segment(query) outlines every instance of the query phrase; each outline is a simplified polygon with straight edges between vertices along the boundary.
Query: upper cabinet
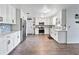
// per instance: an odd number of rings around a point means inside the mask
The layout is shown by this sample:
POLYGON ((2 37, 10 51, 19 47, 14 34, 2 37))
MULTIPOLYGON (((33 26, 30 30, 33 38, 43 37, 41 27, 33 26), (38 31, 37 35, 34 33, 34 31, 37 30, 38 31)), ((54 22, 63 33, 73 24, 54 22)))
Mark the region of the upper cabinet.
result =
POLYGON ((27 22, 27 17, 26 12, 25 14, 21 8, 20 13, 20 18, 22 18, 22 20, 26 20, 27 22))
POLYGON ((56 21, 57 17, 55 16, 54 15, 53 19, 52 23, 53 21, 53 25, 56 25, 56 21))
POLYGON ((20 17, 20 18, 24 19, 24 13, 21 9, 20 14, 21 12, 20 17))
POLYGON ((66 24, 66 11, 67 10, 63 9, 57 14, 57 20, 56 21, 58 25, 65 26, 66 24))
POLYGON ((0 5, 0 23, 6 23, 7 13, 6 15, 7 9, 6 11, 7 7, 6 5, 0 5))
POLYGON ((9 5, 0 5, 0 23, 11 24, 16 24, 16 10, 13 6, 9 5))
POLYGON ((63 9, 57 13, 53 18, 53 25, 60 26, 65 26, 66 24, 66 11, 67 10, 63 9))
POLYGON ((16 24, 16 8, 13 7, 9 5, 7 7, 7 20, 9 21, 6 21, 10 24, 16 24))

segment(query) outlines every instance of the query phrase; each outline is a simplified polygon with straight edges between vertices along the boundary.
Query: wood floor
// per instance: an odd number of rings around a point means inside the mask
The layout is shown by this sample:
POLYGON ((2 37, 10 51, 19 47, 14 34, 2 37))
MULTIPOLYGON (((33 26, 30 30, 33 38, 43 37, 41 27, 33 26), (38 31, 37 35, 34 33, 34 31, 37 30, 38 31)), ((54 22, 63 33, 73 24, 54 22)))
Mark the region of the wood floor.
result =
POLYGON ((70 44, 68 45, 64 44, 60 44, 56 43, 53 39, 49 39, 48 36, 49 35, 28 35, 25 41, 23 42, 14 49, 9 55, 75 55, 79 54, 79 44, 70 44))

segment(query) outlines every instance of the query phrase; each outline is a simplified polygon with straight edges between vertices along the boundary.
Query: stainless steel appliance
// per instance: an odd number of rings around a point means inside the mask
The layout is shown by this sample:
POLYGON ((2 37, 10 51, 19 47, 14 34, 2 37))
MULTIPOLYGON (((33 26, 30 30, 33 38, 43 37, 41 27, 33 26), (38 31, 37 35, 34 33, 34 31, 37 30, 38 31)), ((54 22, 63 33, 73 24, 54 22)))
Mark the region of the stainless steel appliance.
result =
POLYGON ((44 34, 44 27, 39 27, 39 34, 44 34))
POLYGON ((44 22, 39 22, 39 34, 44 34, 44 22))
POLYGON ((23 41, 26 39, 26 20, 23 20, 21 17, 20 19, 20 28, 21 34, 20 34, 22 39, 20 40, 23 41))

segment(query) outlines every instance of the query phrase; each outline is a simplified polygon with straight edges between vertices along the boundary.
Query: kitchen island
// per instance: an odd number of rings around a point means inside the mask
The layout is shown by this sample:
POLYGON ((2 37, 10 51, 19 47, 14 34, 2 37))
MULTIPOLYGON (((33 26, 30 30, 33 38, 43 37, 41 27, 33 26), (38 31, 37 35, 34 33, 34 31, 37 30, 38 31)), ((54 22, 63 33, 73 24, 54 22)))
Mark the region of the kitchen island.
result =
POLYGON ((10 53, 20 42, 20 31, 13 31, 11 32, 5 33, 1 33, 0 36, 0 55, 5 55, 10 53))
POLYGON ((63 42, 63 44, 67 43, 67 30, 54 29, 51 29, 50 32, 50 36, 58 43, 62 44, 63 42))

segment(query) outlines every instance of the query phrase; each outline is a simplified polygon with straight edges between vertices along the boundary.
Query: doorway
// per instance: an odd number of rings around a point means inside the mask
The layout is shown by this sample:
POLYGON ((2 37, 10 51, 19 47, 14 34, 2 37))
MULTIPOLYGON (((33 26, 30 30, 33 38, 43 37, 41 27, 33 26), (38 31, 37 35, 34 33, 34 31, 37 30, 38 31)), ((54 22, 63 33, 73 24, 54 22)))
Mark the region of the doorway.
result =
POLYGON ((27 18, 27 34, 34 34, 33 22, 33 19, 31 18, 27 18))

